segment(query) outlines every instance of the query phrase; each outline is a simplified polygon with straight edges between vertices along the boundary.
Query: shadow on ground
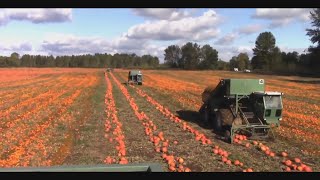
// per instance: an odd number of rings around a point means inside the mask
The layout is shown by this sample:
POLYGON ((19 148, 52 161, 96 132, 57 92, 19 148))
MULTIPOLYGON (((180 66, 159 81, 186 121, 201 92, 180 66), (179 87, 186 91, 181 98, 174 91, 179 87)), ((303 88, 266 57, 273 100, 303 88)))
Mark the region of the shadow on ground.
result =
POLYGON ((187 122, 199 125, 200 127, 204 129, 211 130, 211 132, 214 138, 217 139, 222 140, 220 141, 228 142, 224 137, 224 133, 222 132, 214 132, 212 128, 208 123, 204 123, 203 118, 202 118, 200 113, 196 111, 186 110, 180 110, 175 112, 177 113, 179 118, 187 122))
POLYGON ((196 124, 205 129, 211 129, 211 128, 208 124, 204 123, 199 112, 188 110, 178 110, 180 111, 176 111, 178 115, 179 118, 187 122, 193 123, 196 124))

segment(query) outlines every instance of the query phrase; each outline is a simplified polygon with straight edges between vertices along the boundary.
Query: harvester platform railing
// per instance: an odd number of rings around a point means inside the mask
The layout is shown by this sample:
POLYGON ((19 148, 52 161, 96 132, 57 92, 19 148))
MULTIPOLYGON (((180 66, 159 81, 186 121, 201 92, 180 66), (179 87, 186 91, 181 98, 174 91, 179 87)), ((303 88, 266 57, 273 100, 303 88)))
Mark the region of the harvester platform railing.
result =
POLYGON ((96 165, 92 166, 88 165, 72 166, 61 166, 41 167, 26 167, 4 168, 0 168, 0 172, 163 172, 163 171, 160 164, 155 163, 151 163, 147 164, 142 163, 140 164, 130 164, 124 165, 116 164, 104 165, 106 164, 100 165, 96 165))

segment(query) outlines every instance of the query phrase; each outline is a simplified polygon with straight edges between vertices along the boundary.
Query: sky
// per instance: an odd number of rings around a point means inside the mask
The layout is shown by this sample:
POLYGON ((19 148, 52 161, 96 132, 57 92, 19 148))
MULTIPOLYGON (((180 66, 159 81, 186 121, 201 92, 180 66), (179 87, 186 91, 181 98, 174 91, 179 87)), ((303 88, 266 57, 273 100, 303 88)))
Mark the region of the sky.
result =
POLYGON ((249 57, 253 57, 252 50, 255 45, 255 41, 259 34, 266 31, 272 32, 276 39, 276 44, 282 51, 289 52, 296 51, 302 54, 311 44, 310 37, 306 36, 305 28, 311 28, 311 20, 309 19, 310 9, 288 8, 260 8, 256 9, 252 8, 209 8, 183 9, 171 8, 167 9, 157 8, 140 8, 136 9, 124 8, 100 8, 85 9, 81 8, 69 9, 60 8, 56 9, 20 9, 0 9, 0 55, 9 56, 13 51, 22 54, 59 55, 72 55, 102 53, 114 54, 119 53, 135 53, 139 55, 149 54, 158 57, 163 63, 164 55, 164 49, 170 45, 183 45, 187 42, 195 42, 202 46, 208 44, 218 50, 220 59, 227 61, 242 52, 248 53, 249 57))

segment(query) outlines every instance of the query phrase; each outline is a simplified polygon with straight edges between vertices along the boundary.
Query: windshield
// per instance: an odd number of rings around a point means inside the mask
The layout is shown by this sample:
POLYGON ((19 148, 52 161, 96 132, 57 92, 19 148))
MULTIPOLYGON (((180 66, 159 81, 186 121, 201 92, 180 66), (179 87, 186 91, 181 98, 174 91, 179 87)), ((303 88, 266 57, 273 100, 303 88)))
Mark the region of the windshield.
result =
POLYGON ((264 98, 265 102, 265 106, 267 109, 274 108, 278 108, 276 109, 282 108, 281 105, 281 100, 280 96, 266 96, 264 98))

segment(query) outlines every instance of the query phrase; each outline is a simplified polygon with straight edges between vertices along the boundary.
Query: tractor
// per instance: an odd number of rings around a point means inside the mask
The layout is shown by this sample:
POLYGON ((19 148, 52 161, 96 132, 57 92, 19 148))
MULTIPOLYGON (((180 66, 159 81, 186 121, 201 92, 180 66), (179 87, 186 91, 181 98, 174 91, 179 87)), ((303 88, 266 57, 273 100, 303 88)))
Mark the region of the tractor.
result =
POLYGON ((113 69, 111 68, 107 68, 107 70, 105 71, 109 72, 113 72, 113 69))
POLYGON ((129 84, 135 84, 142 85, 142 74, 140 70, 131 70, 130 72, 129 70, 128 76, 128 80, 126 84, 128 85, 129 84))
POLYGON ((200 114, 204 123, 209 124, 217 134, 221 134, 229 142, 233 142, 235 134, 242 134, 246 135, 251 139, 259 139, 274 138, 273 127, 278 127, 282 118, 283 107, 282 98, 283 93, 277 92, 265 91, 265 83, 264 79, 221 79, 219 83, 216 87, 212 86, 207 87, 202 94, 202 98, 203 104, 199 111, 200 114))

